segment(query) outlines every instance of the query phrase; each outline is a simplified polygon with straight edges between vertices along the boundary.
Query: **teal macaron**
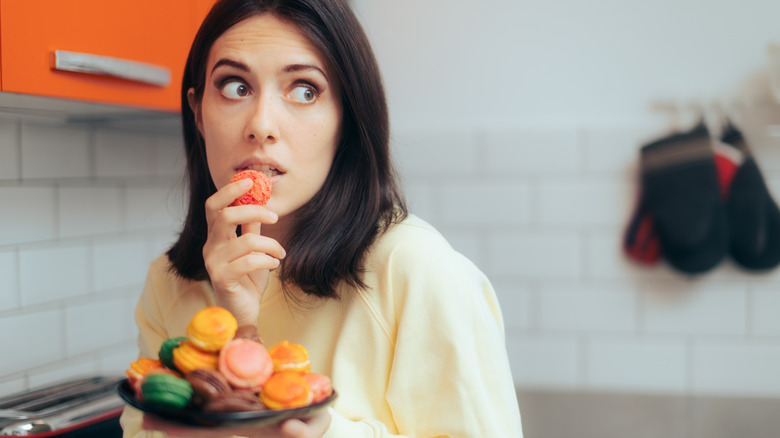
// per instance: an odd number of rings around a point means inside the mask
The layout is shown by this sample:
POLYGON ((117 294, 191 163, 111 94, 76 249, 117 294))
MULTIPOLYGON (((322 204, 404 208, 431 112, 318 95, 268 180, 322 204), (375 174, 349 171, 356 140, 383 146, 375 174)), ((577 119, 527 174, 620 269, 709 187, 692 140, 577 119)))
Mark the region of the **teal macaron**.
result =
POLYGON ((141 386, 144 402, 158 407, 165 408, 181 409, 187 406, 192 398, 193 390, 191 384, 184 379, 168 374, 151 374, 146 376, 141 386))
POLYGON ((167 339, 167 340, 163 342, 158 353, 159 360, 169 369, 177 370, 173 362, 173 350, 179 346, 182 342, 188 340, 185 336, 167 339))

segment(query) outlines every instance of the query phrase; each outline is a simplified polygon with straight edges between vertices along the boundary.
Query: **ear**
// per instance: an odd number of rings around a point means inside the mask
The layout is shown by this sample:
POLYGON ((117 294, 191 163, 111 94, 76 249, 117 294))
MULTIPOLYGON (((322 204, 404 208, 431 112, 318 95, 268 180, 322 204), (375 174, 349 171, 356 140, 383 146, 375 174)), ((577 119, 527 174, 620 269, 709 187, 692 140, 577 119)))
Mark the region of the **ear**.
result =
POLYGON ((191 109, 194 114, 196 125, 201 135, 203 135, 202 121, 201 110, 201 103, 196 100, 194 88, 190 88, 187 93, 188 102, 191 109))

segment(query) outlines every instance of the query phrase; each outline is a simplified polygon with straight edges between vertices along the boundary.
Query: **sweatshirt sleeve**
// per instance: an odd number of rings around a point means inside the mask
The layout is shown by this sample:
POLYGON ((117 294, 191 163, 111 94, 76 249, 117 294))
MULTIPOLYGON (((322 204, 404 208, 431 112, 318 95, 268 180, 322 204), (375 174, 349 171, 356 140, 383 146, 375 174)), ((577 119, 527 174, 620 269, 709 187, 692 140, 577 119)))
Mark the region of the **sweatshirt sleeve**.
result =
POLYGON ((382 423, 369 419, 351 421, 334 412, 327 438, 347 436, 351 437, 380 438, 403 436, 413 438, 522 437, 520 414, 506 350, 502 315, 493 288, 482 272, 467 259, 437 239, 426 241, 424 237, 410 245, 400 245, 386 259, 390 290, 379 293, 393 293, 394 321, 388 321, 388 325, 396 327, 396 339, 391 370, 385 396, 392 413, 398 435, 392 435, 382 423))
POLYGON ((502 317, 493 288, 485 276, 469 260, 450 249, 443 256, 422 258, 417 254, 411 254, 400 270, 405 291, 399 295, 397 340, 387 396, 399 431, 408 431, 412 437, 521 437, 520 414, 506 350, 502 317))

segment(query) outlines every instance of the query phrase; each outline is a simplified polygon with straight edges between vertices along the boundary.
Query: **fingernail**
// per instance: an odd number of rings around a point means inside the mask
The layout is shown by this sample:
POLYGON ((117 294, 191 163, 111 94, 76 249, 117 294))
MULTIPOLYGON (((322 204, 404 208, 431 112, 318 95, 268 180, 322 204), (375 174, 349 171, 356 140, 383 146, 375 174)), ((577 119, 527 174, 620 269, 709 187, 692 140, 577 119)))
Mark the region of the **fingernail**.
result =
POLYGON ((282 258, 286 257, 286 252, 283 248, 282 251, 282 258))
POLYGON ((274 212, 270 212, 270 216, 273 221, 278 221, 278 215, 274 212))
POLYGON ((240 186, 243 187, 250 187, 253 185, 253 181, 250 179, 241 179, 239 182, 240 186))

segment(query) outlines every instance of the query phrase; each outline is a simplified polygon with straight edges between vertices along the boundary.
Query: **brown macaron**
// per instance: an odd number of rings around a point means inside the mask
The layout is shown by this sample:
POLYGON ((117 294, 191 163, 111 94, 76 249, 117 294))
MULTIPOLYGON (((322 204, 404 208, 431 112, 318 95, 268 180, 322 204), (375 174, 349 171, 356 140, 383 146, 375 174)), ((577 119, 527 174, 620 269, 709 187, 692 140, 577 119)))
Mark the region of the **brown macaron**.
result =
POLYGON ((189 382, 193 389, 192 405, 200 407, 205 405, 211 400, 221 394, 232 390, 232 388, 226 378, 218 371, 210 369, 195 369, 186 376, 186 380, 189 382))
POLYGON ((251 340, 262 344, 263 342, 258 333, 257 327, 253 325, 243 325, 238 328, 234 336, 235 339, 242 338, 251 340))
POLYGON ((208 402, 203 408, 204 411, 211 412, 232 412, 253 411, 266 410, 265 406, 260 399, 259 396, 250 390, 239 389, 219 394, 208 402))

